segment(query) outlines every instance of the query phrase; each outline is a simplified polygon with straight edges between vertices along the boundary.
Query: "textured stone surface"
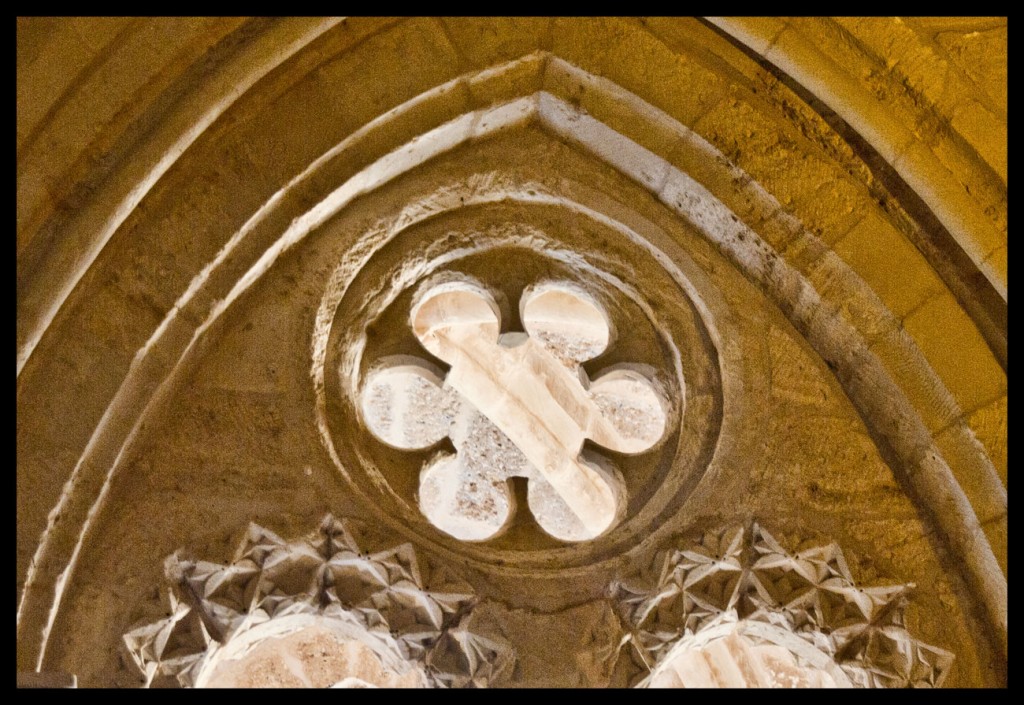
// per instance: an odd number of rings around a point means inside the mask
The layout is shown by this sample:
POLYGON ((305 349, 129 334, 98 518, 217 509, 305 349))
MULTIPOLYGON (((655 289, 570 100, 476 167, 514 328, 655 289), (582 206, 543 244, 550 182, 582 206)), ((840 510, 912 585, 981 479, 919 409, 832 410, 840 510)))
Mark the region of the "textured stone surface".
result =
POLYGON ((206 683, 209 688, 324 688, 341 684, 345 687, 368 687, 411 688, 423 686, 421 675, 414 671, 400 676, 388 670, 368 647, 354 641, 343 642, 324 629, 308 628, 302 632, 261 642, 241 659, 221 664, 206 683))
POLYGON ((943 284, 921 255, 910 242, 884 219, 876 214, 871 214, 833 245, 835 253, 864 279, 894 315, 900 318, 943 289, 943 284))
POLYGON ((1007 422, 1007 412, 1008 398, 1004 396, 990 404, 979 409, 971 414, 968 422, 980 442, 986 447, 988 455, 1000 476, 1003 486, 1007 485, 1008 475, 1007 452, 1008 435, 1007 422))
MULTIPOLYGON (((80 686, 136 687, 142 683, 117 644, 135 622, 160 619, 161 561, 179 548, 224 563, 251 519, 292 536, 330 510, 375 526, 367 551, 411 541, 437 576, 457 572, 482 606, 478 619, 495 638, 504 634, 521 659, 509 685, 624 685, 641 671, 609 658, 624 634, 604 592, 613 579, 654 564, 658 550, 715 523, 764 520, 795 536, 818 534, 856 551, 855 577, 917 584, 906 612, 907 630, 954 655, 946 686, 997 686, 1006 684, 1007 377, 985 339, 1006 334, 1006 18, 452 18, 19 18, 17 39, 18 255, 17 502, 18 670, 74 673, 80 686), (617 343, 581 368, 588 378, 621 362, 650 364, 671 394, 666 436, 648 455, 608 452, 629 488, 621 523, 589 544, 563 544, 545 534, 525 511, 493 542, 466 544, 435 530, 417 511, 419 470, 457 445, 442 437, 427 451, 398 450, 374 439, 357 413, 357 383, 382 357, 425 354, 407 324, 414 289, 435 272, 465 271, 502 289, 502 333, 524 330, 515 297, 540 278, 571 279, 602 293, 617 343)), ((514 478, 509 497, 526 503, 529 486, 514 478)))
POLYGON ((961 409, 968 413, 1004 394, 1006 390, 1006 374, 994 359, 973 323, 950 294, 942 294, 931 299, 909 314, 904 321, 905 327, 925 355, 931 365, 957 400, 961 409))

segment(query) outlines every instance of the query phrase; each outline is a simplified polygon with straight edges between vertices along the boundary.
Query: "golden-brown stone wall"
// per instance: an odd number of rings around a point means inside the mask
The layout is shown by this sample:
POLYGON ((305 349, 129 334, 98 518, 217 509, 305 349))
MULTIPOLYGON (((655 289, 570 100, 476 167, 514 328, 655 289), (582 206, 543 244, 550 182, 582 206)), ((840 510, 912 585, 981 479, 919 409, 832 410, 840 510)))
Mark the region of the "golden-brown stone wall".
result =
POLYGON ((914 583, 907 628, 955 655, 948 686, 1002 686, 1007 681, 1007 18, 21 18, 17 22, 17 539, 19 671, 74 672, 80 686, 135 687, 142 681, 119 648, 127 629, 162 612, 163 558, 178 549, 223 562, 250 520, 287 536, 304 532, 327 511, 375 526, 376 548, 410 540, 431 567, 459 572, 486 604, 483 621, 525 653, 509 685, 614 684, 610 672, 529 656, 532 614, 556 637, 597 653, 618 638, 606 586, 710 528, 755 520, 784 536, 834 540, 859 558, 850 569, 863 584, 914 583), (548 276, 575 280, 607 304, 619 341, 589 369, 644 362, 668 392, 674 426, 651 455, 617 459, 630 498, 619 525, 590 545, 566 547, 538 530, 525 510, 495 543, 464 544, 434 529, 417 511, 415 476, 424 460, 374 441, 350 398, 378 355, 427 355, 405 328, 410 299, 434 271, 470 272, 515 302, 523 288, 548 276), (587 638, 573 632, 588 614, 587 638))

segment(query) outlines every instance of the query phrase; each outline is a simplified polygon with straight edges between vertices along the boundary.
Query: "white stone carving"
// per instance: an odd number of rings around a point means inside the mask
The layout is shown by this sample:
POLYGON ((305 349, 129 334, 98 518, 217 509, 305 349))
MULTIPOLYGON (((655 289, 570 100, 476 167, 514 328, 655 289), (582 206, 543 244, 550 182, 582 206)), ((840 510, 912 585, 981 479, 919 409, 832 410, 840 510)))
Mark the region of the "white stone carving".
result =
POLYGON ((706 624, 695 634, 686 634, 661 658, 645 682, 649 688, 711 688, 716 687, 821 688, 852 687, 851 681, 830 656, 785 628, 757 620, 738 620, 735 610, 728 610, 706 624))
POLYGON ((651 449, 665 431, 667 402, 649 378, 636 369, 619 368, 605 371, 590 382, 579 364, 602 353, 612 341, 613 329, 603 308, 579 287, 566 282, 550 282, 527 289, 520 300, 520 316, 526 332, 501 333, 501 314, 494 297, 481 285, 467 278, 430 286, 415 299, 410 324, 422 346, 452 367, 444 379, 425 361, 407 358, 387 360, 367 377, 361 393, 361 411, 369 429, 384 442, 401 449, 423 449, 450 435, 458 453, 435 456, 421 471, 419 490, 420 510, 440 529, 462 540, 479 541, 497 536, 507 527, 515 509, 508 481, 514 475, 528 478, 528 504, 539 525, 549 534, 566 542, 593 539, 612 528, 624 512, 626 489, 619 473, 605 457, 581 453, 585 439, 612 451, 634 454, 651 449))
POLYGON ((127 650, 149 684, 160 675, 174 677, 184 687, 298 685, 345 687, 378 687, 483 686, 507 678, 515 663, 509 645, 475 634, 464 626, 476 600, 463 586, 445 582, 446 590, 427 590, 411 545, 405 544, 370 555, 362 551, 344 522, 327 515, 316 532, 297 541, 288 541, 253 523, 229 565, 188 560, 175 553, 165 561, 170 617, 132 629, 123 637, 127 650))
POLYGON ((755 522, 748 531, 739 526, 706 535, 699 545, 666 553, 657 580, 617 583, 611 590, 631 630, 622 643, 632 642, 637 656, 649 672, 639 686, 679 686, 699 683, 706 676, 693 669, 717 664, 719 673, 746 668, 745 680, 752 685, 776 676, 756 671, 759 655, 779 656, 779 651, 753 652, 735 639, 713 648, 710 655, 703 651, 713 640, 733 634, 743 637, 754 650, 763 646, 783 646, 791 656, 775 659, 771 670, 780 677, 788 670, 794 685, 852 685, 856 687, 939 687, 955 657, 949 651, 924 643, 907 632, 903 617, 911 584, 863 588, 854 582, 841 549, 834 543, 791 552, 755 522))

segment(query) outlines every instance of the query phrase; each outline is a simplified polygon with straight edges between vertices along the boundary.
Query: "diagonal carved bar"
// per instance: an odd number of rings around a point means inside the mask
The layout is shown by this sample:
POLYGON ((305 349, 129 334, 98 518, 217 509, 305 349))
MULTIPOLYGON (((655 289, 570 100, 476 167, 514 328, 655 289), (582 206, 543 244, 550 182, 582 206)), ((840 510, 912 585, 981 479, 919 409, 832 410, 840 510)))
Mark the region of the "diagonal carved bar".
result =
POLYGON ((573 541, 591 539, 611 529, 623 511, 626 490, 618 474, 605 459, 581 456, 585 439, 619 453, 639 453, 649 449, 664 435, 667 403, 646 377, 632 369, 614 369, 589 383, 579 364, 602 353, 612 341, 613 329, 605 312, 583 291, 565 282, 551 282, 528 289, 521 299, 521 318, 527 332, 501 334, 500 311, 492 296, 476 282, 461 278, 428 287, 413 304, 410 320, 414 334, 426 349, 451 366, 442 390, 439 376, 416 361, 396 362, 370 376, 363 392, 363 414, 375 436, 398 448, 426 448, 444 437, 446 424, 460 454, 438 457, 421 472, 420 507, 436 526, 463 540, 491 539, 505 528, 515 506, 506 481, 514 475, 529 478, 529 505, 542 529, 557 538, 573 541))
MULTIPOLYGON (((586 294, 564 283, 552 283, 526 291, 521 300, 521 317, 527 333, 501 334, 501 315, 493 297, 472 281, 454 281, 437 285, 424 292, 413 306, 411 321, 415 335, 430 352, 452 367, 445 382, 510 441, 524 458, 527 469, 507 473, 533 475, 529 502, 543 528, 557 536, 553 516, 546 516, 543 485, 549 485, 558 500, 546 504, 564 503, 583 529, 558 536, 572 540, 594 538, 611 528, 623 508, 625 492, 613 473, 580 455, 586 438, 615 452, 640 453, 650 448, 661 438, 666 426, 666 404, 646 378, 632 370, 615 370, 603 375, 588 389, 579 364, 600 354, 611 341, 612 329, 605 314, 586 294)), ((440 436, 421 413, 410 413, 409 397, 436 401, 436 392, 429 392, 433 375, 413 365, 390 367, 387 378, 373 386, 395 402, 389 413, 400 418, 377 434, 387 442, 418 441, 422 447, 440 436)), ((425 468, 424 478, 459 475, 461 467, 449 457, 425 468)), ((488 538, 500 531, 512 506, 481 536, 471 538, 488 538)), ((511 505, 506 488, 498 488, 490 501, 511 505)), ((421 505, 430 498, 421 490, 421 505)))
POLYGON ((520 336, 499 340, 500 321, 496 306, 470 284, 448 284, 429 291, 412 313, 413 330, 425 348, 452 366, 448 383, 500 428, 542 474, 589 531, 599 535, 618 511, 614 489, 578 458, 587 431, 596 420, 604 421, 595 403, 588 399, 579 383, 538 341, 520 336))

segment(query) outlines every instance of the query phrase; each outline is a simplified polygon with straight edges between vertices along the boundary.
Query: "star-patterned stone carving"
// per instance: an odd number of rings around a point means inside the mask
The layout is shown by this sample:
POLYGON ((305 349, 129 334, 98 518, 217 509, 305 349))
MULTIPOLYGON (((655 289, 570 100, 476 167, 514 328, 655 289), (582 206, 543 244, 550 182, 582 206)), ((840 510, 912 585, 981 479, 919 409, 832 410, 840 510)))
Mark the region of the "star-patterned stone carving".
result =
POLYGON ((363 687, 369 685, 484 686, 509 676, 515 660, 509 645, 475 634, 463 625, 477 599, 467 592, 427 590, 411 545, 405 544, 370 555, 360 549, 346 523, 327 515, 313 534, 291 542, 260 526, 251 525, 232 562, 226 565, 186 559, 178 552, 165 561, 170 616, 135 628, 123 636, 127 651, 149 684, 158 676, 174 676, 183 687, 208 685, 217 665, 254 649, 262 641, 285 638, 309 627, 325 629, 334 640, 331 649, 356 647, 364 660, 376 658, 374 668, 383 678, 381 683, 368 683, 358 676, 341 685, 363 687))
MULTIPOLYGON (((733 527, 706 535, 698 545, 665 553, 659 576, 654 581, 619 582, 611 590, 631 631, 623 642, 632 642, 649 674, 640 685, 663 685, 672 681, 659 667, 676 658, 696 639, 702 644, 708 641, 707 630, 722 630, 724 622, 740 623, 739 630, 757 634, 756 624, 772 625, 774 644, 783 643, 798 655, 806 643, 810 660, 824 653, 843 671, 828 677, 835 682, 845 680, 858 687, 940 686, 954 658, 951 652, 922 642, 906 631, 903 616, 912 584, 862 588, 854 582, 841 548, 835 544, 815 545, 795 552, 787 550, 764 528, 755 523, 748 529, 733 527)), ((792 666, 795 679, 806 663, 792 666)), ((807 683, 819 683, 805 674, 798 677, 807 683)))

